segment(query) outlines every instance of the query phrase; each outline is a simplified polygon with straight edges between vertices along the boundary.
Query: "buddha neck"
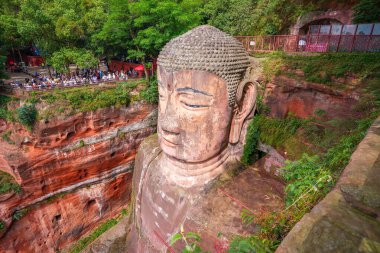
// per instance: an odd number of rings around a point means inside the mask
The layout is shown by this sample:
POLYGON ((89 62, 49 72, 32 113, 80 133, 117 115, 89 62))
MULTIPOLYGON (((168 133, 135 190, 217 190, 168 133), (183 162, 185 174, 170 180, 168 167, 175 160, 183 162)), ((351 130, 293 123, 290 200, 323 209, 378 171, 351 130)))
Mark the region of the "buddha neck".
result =
POLYGON ((161 164, 164 174, 171 183, 178 185, 185 188, 198 187, 203 188, 200 186, 203 186, 209 182, 214 179, 223 172, 226 164, 230 156, 230 149, 228 145, 221 153, 206 161, 197 163, 187 163, 183 161, 173 158, 169 156, 164 153, 162 155, 161 164))

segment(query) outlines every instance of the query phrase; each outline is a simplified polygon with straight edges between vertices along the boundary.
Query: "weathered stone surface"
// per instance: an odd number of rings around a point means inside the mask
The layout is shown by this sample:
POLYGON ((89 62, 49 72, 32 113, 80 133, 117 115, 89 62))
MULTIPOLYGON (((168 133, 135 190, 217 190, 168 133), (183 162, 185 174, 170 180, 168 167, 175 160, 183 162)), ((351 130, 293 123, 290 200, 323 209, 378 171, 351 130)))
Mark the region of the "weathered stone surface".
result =
POLYGON ((11 227, 0 241, 0 252, 55 252, 74 242, 97 226, 101 222, 112 217, 121 212, 121 209, 125 207, 129 201, 130 197, 132 173, 130 172, 120 174, 112 178, 104 180, 100 183, 68 193, 64 196, 29 207, 29 212, 18 220, 13 223, 11 227))
POLYGON ((288 113, 292 113, 299 117, 304 118, 314 114, 317 109, 325 111, 324 117, 327 119, 340 118, 346 118, 358 116, 361 112, 354 110, 354 107, 357 103, 357 99, 354 94, 350 94, 338 91, 320 84, 312 83, 287 77, 288 76, 279 76, 274 79, 272 83, 268 84, 265 91, 265 104, 271 108, 270 112, 270 116, 276 118, 284 118, 288 113))
MULTIPOLYGON (((136 103, 128 107, 100 109, 94 112, 83 113, 64 119, 54 119, 49 122, 40 122, 33 133, 28 135, 29 143, 20 146, 12 145, 0 140, 0 169, 10 173, 20 184, 22 188, 22 194, 15 194, 8 198, 1 198, 0 205, 0 219, 6 223, 5 235, 0 239, 0 245, 6 245, 10 252, 20 250, 24 247, 31 249, 45 249, 40 252, 49 252, 37 242, 46 242, 51 253, 57 248, 65 247, 105 219, 112 216, 129 202, 131 171, 138 146, 143 139, 156 131, 157 112, 154 105, 136 103), (39 211, 41 202, 46 213, 59 209, 61 217, 70 216, 72 220, 64 224, 63 234, 55 234, 50 231, 55 228, 48 224, 40 230, 38 221, 41 217, 39 211), (92 187, 102 194, 97 197, 96 203, 103 203, 99 216, 87 216, 81 206, 89 198, 83 196, 85 187, 92 187), (32 208, 21 220, 17 221, 11 218, 16 211, 24 208, 32 208), (101 186, 111 179, 122 177, 121 183, 116 188, 101 186), (71 197, 61 200, 58 207, 56 202, 47 202, 52 198, 69 192, 71 197), (22 233, 27 226, 31 233, 22 233), (65 240, 60 239, 65 233, 69 234, 65 240), (32 234, 34 239, 29 238, 27 234, 32 234), (17 237, 16 241, 11 243, 17 237)), ((12 137, 22 134, 15 127, 12 137)))
POLYGON ((127 230, 129 221, 129 217, 124 217, 120 222, 98 238, 82 251, 82 253, 118 253, 127 252, 126 246, 125 242, 127 234, 127 230))
POLYGON ((254 232, 259 231, 259 227, 253 223, 250 225, 243 224, 241 217, 242 209, 248 209, 253 211, 253 216, 263 213, 281 210, 284 206, 283 195, 284 197, 284 184, 271 177, 266 173, 254 167, 249 167, 226 184, 215 188, 197 203, 191 210, 187 216, 184 227, 186 231, 191 231, 196 232, 202 237, 201 245, 203 250, 210 252, 214 252, 215 243, 219 240, 217 237, 220 232, 228 241, 232 241, 233 237, 238 235, 245 236, 251 235, 254 232))
POLYGON ((320 203, 313 208, 311 212, 302 218, 283 241, 276 252, 280 253, 305 252, 319 252, 323 253, 344 252, 380 252, 380 206, 379 202, 380 196, 379 186, 380 164, 380 118, 378 118, 369 130, 365 138, 360 144, 352 156, 350 162, 343 172, 334 190, 327 195, 320 203))

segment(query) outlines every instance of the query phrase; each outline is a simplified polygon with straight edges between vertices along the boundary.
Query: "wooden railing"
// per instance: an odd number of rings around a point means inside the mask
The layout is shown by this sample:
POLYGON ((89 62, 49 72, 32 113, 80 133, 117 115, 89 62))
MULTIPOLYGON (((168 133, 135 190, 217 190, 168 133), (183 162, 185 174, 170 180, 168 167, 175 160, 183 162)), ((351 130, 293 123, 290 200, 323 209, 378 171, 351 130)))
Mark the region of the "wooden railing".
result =
POLYGON ((236 36, 237 39, 242 42, 248 52, 270 52, 274 51, 297 52, 307 51, 310 52, 380 52, 380 35, 270 35, 266 36, 236 36))

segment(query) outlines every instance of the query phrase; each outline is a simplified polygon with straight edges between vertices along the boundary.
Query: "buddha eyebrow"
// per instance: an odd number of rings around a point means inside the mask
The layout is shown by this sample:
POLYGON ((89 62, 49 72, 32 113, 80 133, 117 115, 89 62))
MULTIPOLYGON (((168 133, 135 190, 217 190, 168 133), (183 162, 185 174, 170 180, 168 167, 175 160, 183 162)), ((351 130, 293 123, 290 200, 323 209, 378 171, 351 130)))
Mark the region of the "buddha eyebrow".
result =
POLYGON ((177 91, 180 92, 191 92, 201 94, 212 97, 213 96, 203 91, 201 91, 188 87, 184 87, 186 88, 178 88, 177 91))

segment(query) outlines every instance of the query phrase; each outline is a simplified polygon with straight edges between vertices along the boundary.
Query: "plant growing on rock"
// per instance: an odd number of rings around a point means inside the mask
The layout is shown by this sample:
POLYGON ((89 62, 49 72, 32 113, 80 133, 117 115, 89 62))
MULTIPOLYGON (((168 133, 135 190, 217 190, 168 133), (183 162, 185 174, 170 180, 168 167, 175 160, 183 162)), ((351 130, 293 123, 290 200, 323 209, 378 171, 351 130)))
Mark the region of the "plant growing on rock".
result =
POLYGON ((6 193, 12 191, 19 193, 21 192, 21 188, 20 185, 17 184, 13 177, 9 174, 2 171, 0 171, 0 194, 6 193))
POLYGON ((18 120, 30 130, 32 130, 34 124, 37 118, 37 115, 38 113, 34 105, 33 104, 31 105, 24 105, 17 109, 17 114, 18 120))
POLYGON ((174 245, 178 240, 182 240, 185 244, 185 246, 183 250, 182 249, 182 253, 199 253, 203 252, 200 246, 199 247, 199 242, 201 239, 201 237, 197 234, 193 232, 188 232, 185 234, 183 227, 182 225, 181 227, 181 231, 173 236, 170 241, 170 245, 174 245))

